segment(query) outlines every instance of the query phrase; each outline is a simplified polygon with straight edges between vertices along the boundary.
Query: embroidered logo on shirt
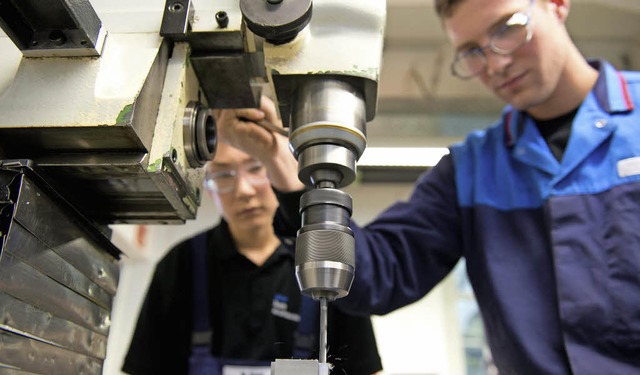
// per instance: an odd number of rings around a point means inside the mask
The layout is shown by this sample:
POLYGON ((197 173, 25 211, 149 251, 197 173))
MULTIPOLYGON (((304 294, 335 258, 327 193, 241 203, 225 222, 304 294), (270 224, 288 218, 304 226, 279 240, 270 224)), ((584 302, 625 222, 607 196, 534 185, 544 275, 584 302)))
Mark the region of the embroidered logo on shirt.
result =
POLYGON ((272 302, 272 306, 271 313, 275 316, 288 320, 295 322, 300 322, 301 318, 299 314, 288 311, 288 297, 284 295, 280 294, 275 294, 272 302))
POLYGON ((626 177, 640 174, 640 157, 633 157, 622 160, 618 161, 617 166, 618 173, 619 177, 626 177))

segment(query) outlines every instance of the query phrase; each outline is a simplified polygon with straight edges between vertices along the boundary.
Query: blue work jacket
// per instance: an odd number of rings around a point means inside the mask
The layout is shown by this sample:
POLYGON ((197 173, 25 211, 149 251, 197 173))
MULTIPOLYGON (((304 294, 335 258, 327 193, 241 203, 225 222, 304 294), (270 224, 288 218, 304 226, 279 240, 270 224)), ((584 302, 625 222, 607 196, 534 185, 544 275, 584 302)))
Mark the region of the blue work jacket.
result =
POLYGON ((349 296, 336 302, 351 311, 382 314, 419 300, 449 273, 461 257, 466 258, 468 275, 480 308, 493 358, 502 375, 515 374, 574 374, 585 375, 640 374, 640 73, 616 71, 609 63, 594 62, 600 73, 596 85, 581 105, 573 121, 571 135, 561 163, 554 158, 532 119, 507 106, 500 121, 488 129, 470 134, 463 143, 454 145, 438 165, 420 178, 408 200, 396 203, 363 228, 353 224, 356 248, 356 274, 349 296))

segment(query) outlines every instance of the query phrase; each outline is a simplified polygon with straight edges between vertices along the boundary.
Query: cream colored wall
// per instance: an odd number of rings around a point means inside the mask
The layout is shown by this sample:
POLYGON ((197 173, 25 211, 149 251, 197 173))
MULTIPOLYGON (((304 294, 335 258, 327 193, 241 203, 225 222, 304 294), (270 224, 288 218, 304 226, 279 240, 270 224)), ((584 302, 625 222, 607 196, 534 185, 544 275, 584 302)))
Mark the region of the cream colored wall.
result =
MULTIPOLYGON (((373 316, 373 322, 385 370, 382 375, 432 375, 464 375, 462 343, 455 308, 456 294, 454 280, 449 277, 426 297, 416 303, 384 316, 373 316)), ((123 357, 126 353, 132 330, 155 263, 168 248, 182 239, 215 223, 219 219, 211 199, 205 199, 199 210, 198 218, 183 225, 150 226, 149 242, 143 249, 135 249, 130 245, 134 239, 133 226, 115 226, 114 241, 130 255, 122 260, 121 276, 112 316, 112 323, 103 375, 119 375, 123 357)), ((411 192, 412 184, 367 184, 350 186, 346 190, 354 199, 354 219, 361 224, 368 222, 380 211, 396 200, 405 198, 411 192)))

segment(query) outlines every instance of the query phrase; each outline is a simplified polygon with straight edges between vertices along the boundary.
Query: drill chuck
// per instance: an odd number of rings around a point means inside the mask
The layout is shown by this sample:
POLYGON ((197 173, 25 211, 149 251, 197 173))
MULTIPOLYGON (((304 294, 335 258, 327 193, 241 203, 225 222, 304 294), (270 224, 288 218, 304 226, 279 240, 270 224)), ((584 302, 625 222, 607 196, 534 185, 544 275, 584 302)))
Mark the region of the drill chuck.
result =
POLYGON ((311 296, 315 299, 325 298, 331 300, 344 297, 348 294, 352 283, 355 269, 355 245, 353 233, 348 226, 352 208, 352 201, 350 196, 342 191, 331 188, 309 190, 302 196, 301 201, 302 226, 298 232, 295 261, 296 265, 296 275, 302 293, 311 296))

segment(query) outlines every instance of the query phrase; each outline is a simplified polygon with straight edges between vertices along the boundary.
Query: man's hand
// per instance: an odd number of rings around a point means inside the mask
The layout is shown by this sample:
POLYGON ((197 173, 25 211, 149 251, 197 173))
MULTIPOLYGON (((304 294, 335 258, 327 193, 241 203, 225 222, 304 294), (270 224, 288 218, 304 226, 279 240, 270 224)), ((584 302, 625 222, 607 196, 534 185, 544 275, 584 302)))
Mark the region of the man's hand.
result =
POLYGON ((269 178, 274 188, 282 192, 288 192, 302 190, 305 186, 298 180, 298 165, 297 161, 289 149, 287 137, 268 130, 254 123, 255 121, 266 120, 279 127, 283 125, 278 118, 274 102, 263 96, 260 109, 253 108, 214 110, 214 115, 217 123, 218 139, 251 155, 263 163, 266 167, 269 178))

